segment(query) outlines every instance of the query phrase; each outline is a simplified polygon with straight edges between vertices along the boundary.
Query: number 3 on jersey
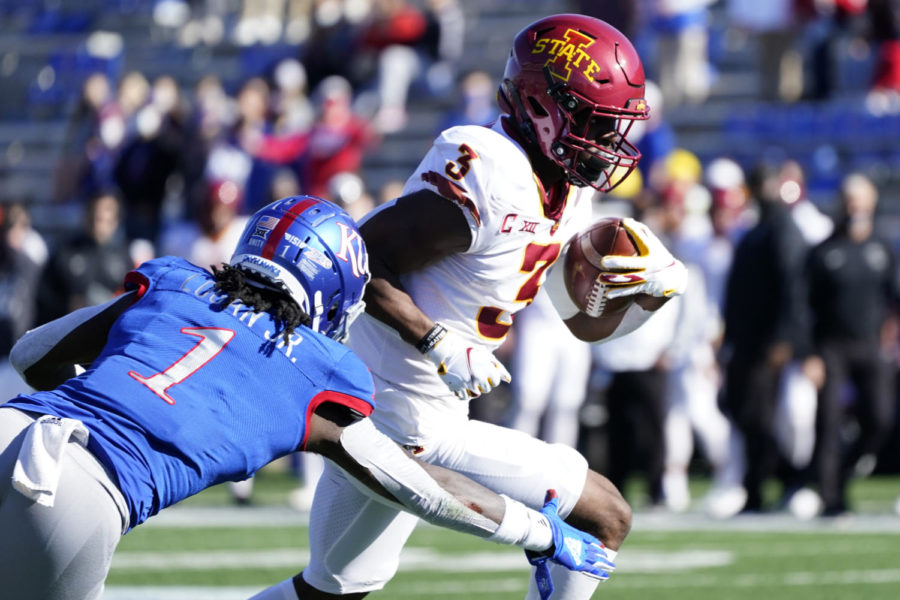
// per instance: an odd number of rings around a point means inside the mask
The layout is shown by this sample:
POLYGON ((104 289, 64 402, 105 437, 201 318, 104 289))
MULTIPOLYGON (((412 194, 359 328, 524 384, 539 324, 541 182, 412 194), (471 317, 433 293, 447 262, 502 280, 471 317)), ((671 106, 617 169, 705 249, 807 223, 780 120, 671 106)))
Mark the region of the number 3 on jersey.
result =
POLYGON ((144 385, 168 404, 175 405, 175 400, 168 395, 169 388, 187 379, 221 352, 224 347, 233 339, 235 332, 230 329, 202 327, 185 327, 180 330, 183 334, 199 337, 200 341, 177 361, 163 371, 149 376, 143 376, 134 371, 127 373, 133 378, 144 385))
POLYGON ((471 147, 466 144, 461 144, 458 148, 460 155, 455 162, 448 162, 445 167, 445 173, 453 179, 458 181, 464 178, 467 172, 470 170, 472 161, 478 159, 478 155, 471 147))
MULTIPOLYGON (((542 244, 530 243, 524 248, 524 258, 519 272, 531 274, 519 289, 514 301, 530 304, 538 293, 542 276, 547 269, 553 264, 560 254, 561 248, 561 243, 542 244)), ((498 340, 505 337, 512 325, 511 320, 499 320, 507 312, 497 307, 481 307, 477 319, 478 332, 482 337, 498 340)))

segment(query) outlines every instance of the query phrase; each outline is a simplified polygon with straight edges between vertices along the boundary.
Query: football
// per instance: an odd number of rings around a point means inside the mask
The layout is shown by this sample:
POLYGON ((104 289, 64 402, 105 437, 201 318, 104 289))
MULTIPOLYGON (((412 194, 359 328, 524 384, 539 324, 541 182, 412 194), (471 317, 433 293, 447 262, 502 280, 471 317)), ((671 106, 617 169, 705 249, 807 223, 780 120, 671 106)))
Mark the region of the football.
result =
POLYGON ((605 317, 623 312, 635 300, 635 296, 630 296, 608 300, 602 294, 601 275, 606 272, 601 265, 602 258, 607 255, 626 256, 636 256, 639 250, 619 217, 608 217, 600 220, 573 236, 565 257, 563 277, 567 292, 574 303, 585 313, 593 317, 605 317))

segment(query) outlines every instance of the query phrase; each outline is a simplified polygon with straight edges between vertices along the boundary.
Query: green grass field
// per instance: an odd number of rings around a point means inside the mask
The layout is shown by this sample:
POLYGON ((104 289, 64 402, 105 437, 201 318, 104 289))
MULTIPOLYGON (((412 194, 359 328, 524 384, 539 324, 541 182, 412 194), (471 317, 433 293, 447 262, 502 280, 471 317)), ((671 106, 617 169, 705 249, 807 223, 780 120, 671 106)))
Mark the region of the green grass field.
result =
MULTIPOLYGON (((891 511, 900 490, 900 478, 875 477, 853 483, 852 496, 857 512, 850 518, 799 521, 786 514, 738 517, 727 521, 711 521, 698 512, 675 515, 644 510, 638 498, 634 528, 617 560, 618 570, 610 581, 602 585, 595 597, 613 600, 707 600, 819 600, 836 599, 895 600, 900 597, 900 518, 891 511)), ((127 535, 119 546, 108 581, 107 600, 167 600, 240 599, 293 574, 308 561, 305 516, 286 507, 286 495, 295 482, 285 475, 264 472, 257 478, 253 507, 231 509, 227 491, 219 486, 166 511, 127 535)), ((485 598, 504 600, 523 599, 529 571, 520 551, 426 525, 417 529, 405 550, 400 571, 384 590, 369 597, 383 599, 475 600, 485 598)), ((692 489, 701 494, 705 482, 697 481, 692 489)), ((639 495, 639 490, 625 490, 630 494, 639 495)))

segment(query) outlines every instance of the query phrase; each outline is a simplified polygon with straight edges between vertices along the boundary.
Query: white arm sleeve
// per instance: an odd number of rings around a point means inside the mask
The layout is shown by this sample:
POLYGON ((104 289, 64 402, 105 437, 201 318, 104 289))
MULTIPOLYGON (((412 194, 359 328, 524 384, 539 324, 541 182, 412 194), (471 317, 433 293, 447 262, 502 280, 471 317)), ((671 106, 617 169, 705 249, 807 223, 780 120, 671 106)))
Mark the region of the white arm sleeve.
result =
MULTIPOLYGON (((502 523, 498 524, 466 506, 442 487, 419 465, 386 436, 378 431, 367 418, 345 428, 341 436, 341 444, 345 451, 370 473, 408 511, 433 524, 485 538, 500 543, 515 545, 533 550, 544 550, 552 546, 552 532, 545 516, 503 496, 506 506, 502 523)), ((355 486, 372 497, 385 500, 350 477, 355 486)))
POLYGON ((25 371, 39 361, 65 337, 79 326, 105 310, 111 305, 121 299, 121 295, 103 304, 81 308, 32 330, 27 331, 16 343, 10 351, 9 359, 11 364, 20 375, 24 377, 25 371))

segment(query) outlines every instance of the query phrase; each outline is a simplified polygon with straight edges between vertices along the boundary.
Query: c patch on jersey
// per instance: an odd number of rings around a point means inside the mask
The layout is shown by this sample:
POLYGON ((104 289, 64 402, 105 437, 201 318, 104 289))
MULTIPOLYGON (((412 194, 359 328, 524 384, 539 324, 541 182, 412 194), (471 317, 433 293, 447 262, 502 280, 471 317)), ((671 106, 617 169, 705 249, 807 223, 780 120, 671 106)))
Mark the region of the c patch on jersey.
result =
POLYGON ((481 226, 481 221, 480 214, 475 204, 468 196, 465 188, 434 171, 430 171, 421 175, 422 180, 434 186, 439 194, 443 197, 456 202, 471 214, 476 226, 481 226))

